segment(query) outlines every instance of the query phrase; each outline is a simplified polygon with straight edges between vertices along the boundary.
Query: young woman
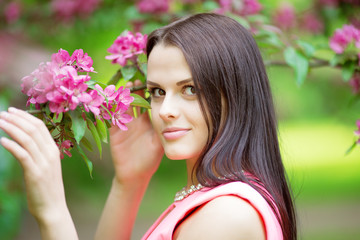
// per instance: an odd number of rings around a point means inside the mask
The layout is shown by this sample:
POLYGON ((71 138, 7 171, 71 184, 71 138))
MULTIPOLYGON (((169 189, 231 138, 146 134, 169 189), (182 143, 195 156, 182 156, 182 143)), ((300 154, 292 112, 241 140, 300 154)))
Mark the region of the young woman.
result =
MULTIPOLYGON (((279 150, 275 114, 268 80, 260 52, 251 34, 233 19, 217 14, 198 14, 177 21, 150 34, 147 45, 148 63, 148 73, 147 86, 151 94, 152 118, 151 123, 148 114, 143 114, 128 125, 129 131, 123 132, 115 127, 111 128, 111 148, 115 171, 113 182, 96 234, 96 239, 129 239, 140 203, 150 180, 157 168, 164 152, 169 159, 186 161, 188 178, 186 187, 176 195, 175 201, 159 218, 142 239, 242 239, 293 240, 297 238, 294 208, 279 150)), ((41 121, 21 110, 10 108, 8 112, 1 113, 0 127, 14 140, 2 138, 0 143, 18 159, 23 168, 30 211, 38 221, 43 239, 76 239, 77 235, 65 201, 58 150, 46 128, 41 121)))

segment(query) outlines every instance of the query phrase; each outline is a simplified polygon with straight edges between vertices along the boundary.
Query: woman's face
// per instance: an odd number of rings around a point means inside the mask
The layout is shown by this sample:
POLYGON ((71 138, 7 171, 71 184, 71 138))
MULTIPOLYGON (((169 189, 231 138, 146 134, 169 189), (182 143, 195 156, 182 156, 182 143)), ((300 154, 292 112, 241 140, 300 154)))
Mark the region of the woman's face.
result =
POLYGON ((158 44, 152 50, 148 60, 148 65, 147 86, 151 94, 152 120, 154 129, 160 137, 167 157, 174 160, 181 159, 187 159, 196 161, 203 149, 207 141, 208 135, 208 129, 198 101, 193 82, 191 72, 182 52, 179 48, 172 46, 165 46, 158 44))

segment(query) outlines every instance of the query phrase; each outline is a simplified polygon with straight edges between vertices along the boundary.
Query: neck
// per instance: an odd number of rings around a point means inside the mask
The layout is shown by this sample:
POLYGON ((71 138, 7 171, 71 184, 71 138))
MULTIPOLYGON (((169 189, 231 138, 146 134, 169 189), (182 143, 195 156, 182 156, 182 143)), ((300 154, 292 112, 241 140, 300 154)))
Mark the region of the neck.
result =
POLYGON ((198 183, 197 178, 196 180, 196 175, 195 178, 192 177, 193 169, 195 165, 197 159, 188 159, 186 160, 187 176, 187 183, 186 187, 187 189, 190 188, 191 185, 197 185, 198 183))

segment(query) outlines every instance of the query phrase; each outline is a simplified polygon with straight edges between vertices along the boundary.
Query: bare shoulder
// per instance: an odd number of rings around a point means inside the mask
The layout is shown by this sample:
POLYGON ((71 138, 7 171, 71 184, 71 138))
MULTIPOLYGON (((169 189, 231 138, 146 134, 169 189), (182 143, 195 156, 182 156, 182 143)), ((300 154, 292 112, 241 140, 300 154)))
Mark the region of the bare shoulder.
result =
POLYGON ((174 239, 179 240, 184 240, 182 239, 190 240, 195 239, 199 240, 204 239, 210 240, 215 239, 242 240, 265 240, 265 230, 260 216, 250 203, 236 196, 222 196, 216 198, 213 200, 202 206, 185 219, 177 228, 174 234, 174 239))

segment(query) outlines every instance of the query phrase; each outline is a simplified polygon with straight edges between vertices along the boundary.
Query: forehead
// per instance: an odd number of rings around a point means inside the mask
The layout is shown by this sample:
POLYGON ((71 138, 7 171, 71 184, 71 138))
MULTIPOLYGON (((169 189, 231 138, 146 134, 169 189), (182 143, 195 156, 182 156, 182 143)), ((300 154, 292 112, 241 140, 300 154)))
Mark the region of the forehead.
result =
POLYGON ((152 50, 149 56, 148 61, 148 69, 147 76, 148 80, 153 82, 174 80, 175 81, 191 78, 191 72, 189 67, 182 52, 178 47, 172 46, 165 46, 162 44, 157 44, 152 50))

